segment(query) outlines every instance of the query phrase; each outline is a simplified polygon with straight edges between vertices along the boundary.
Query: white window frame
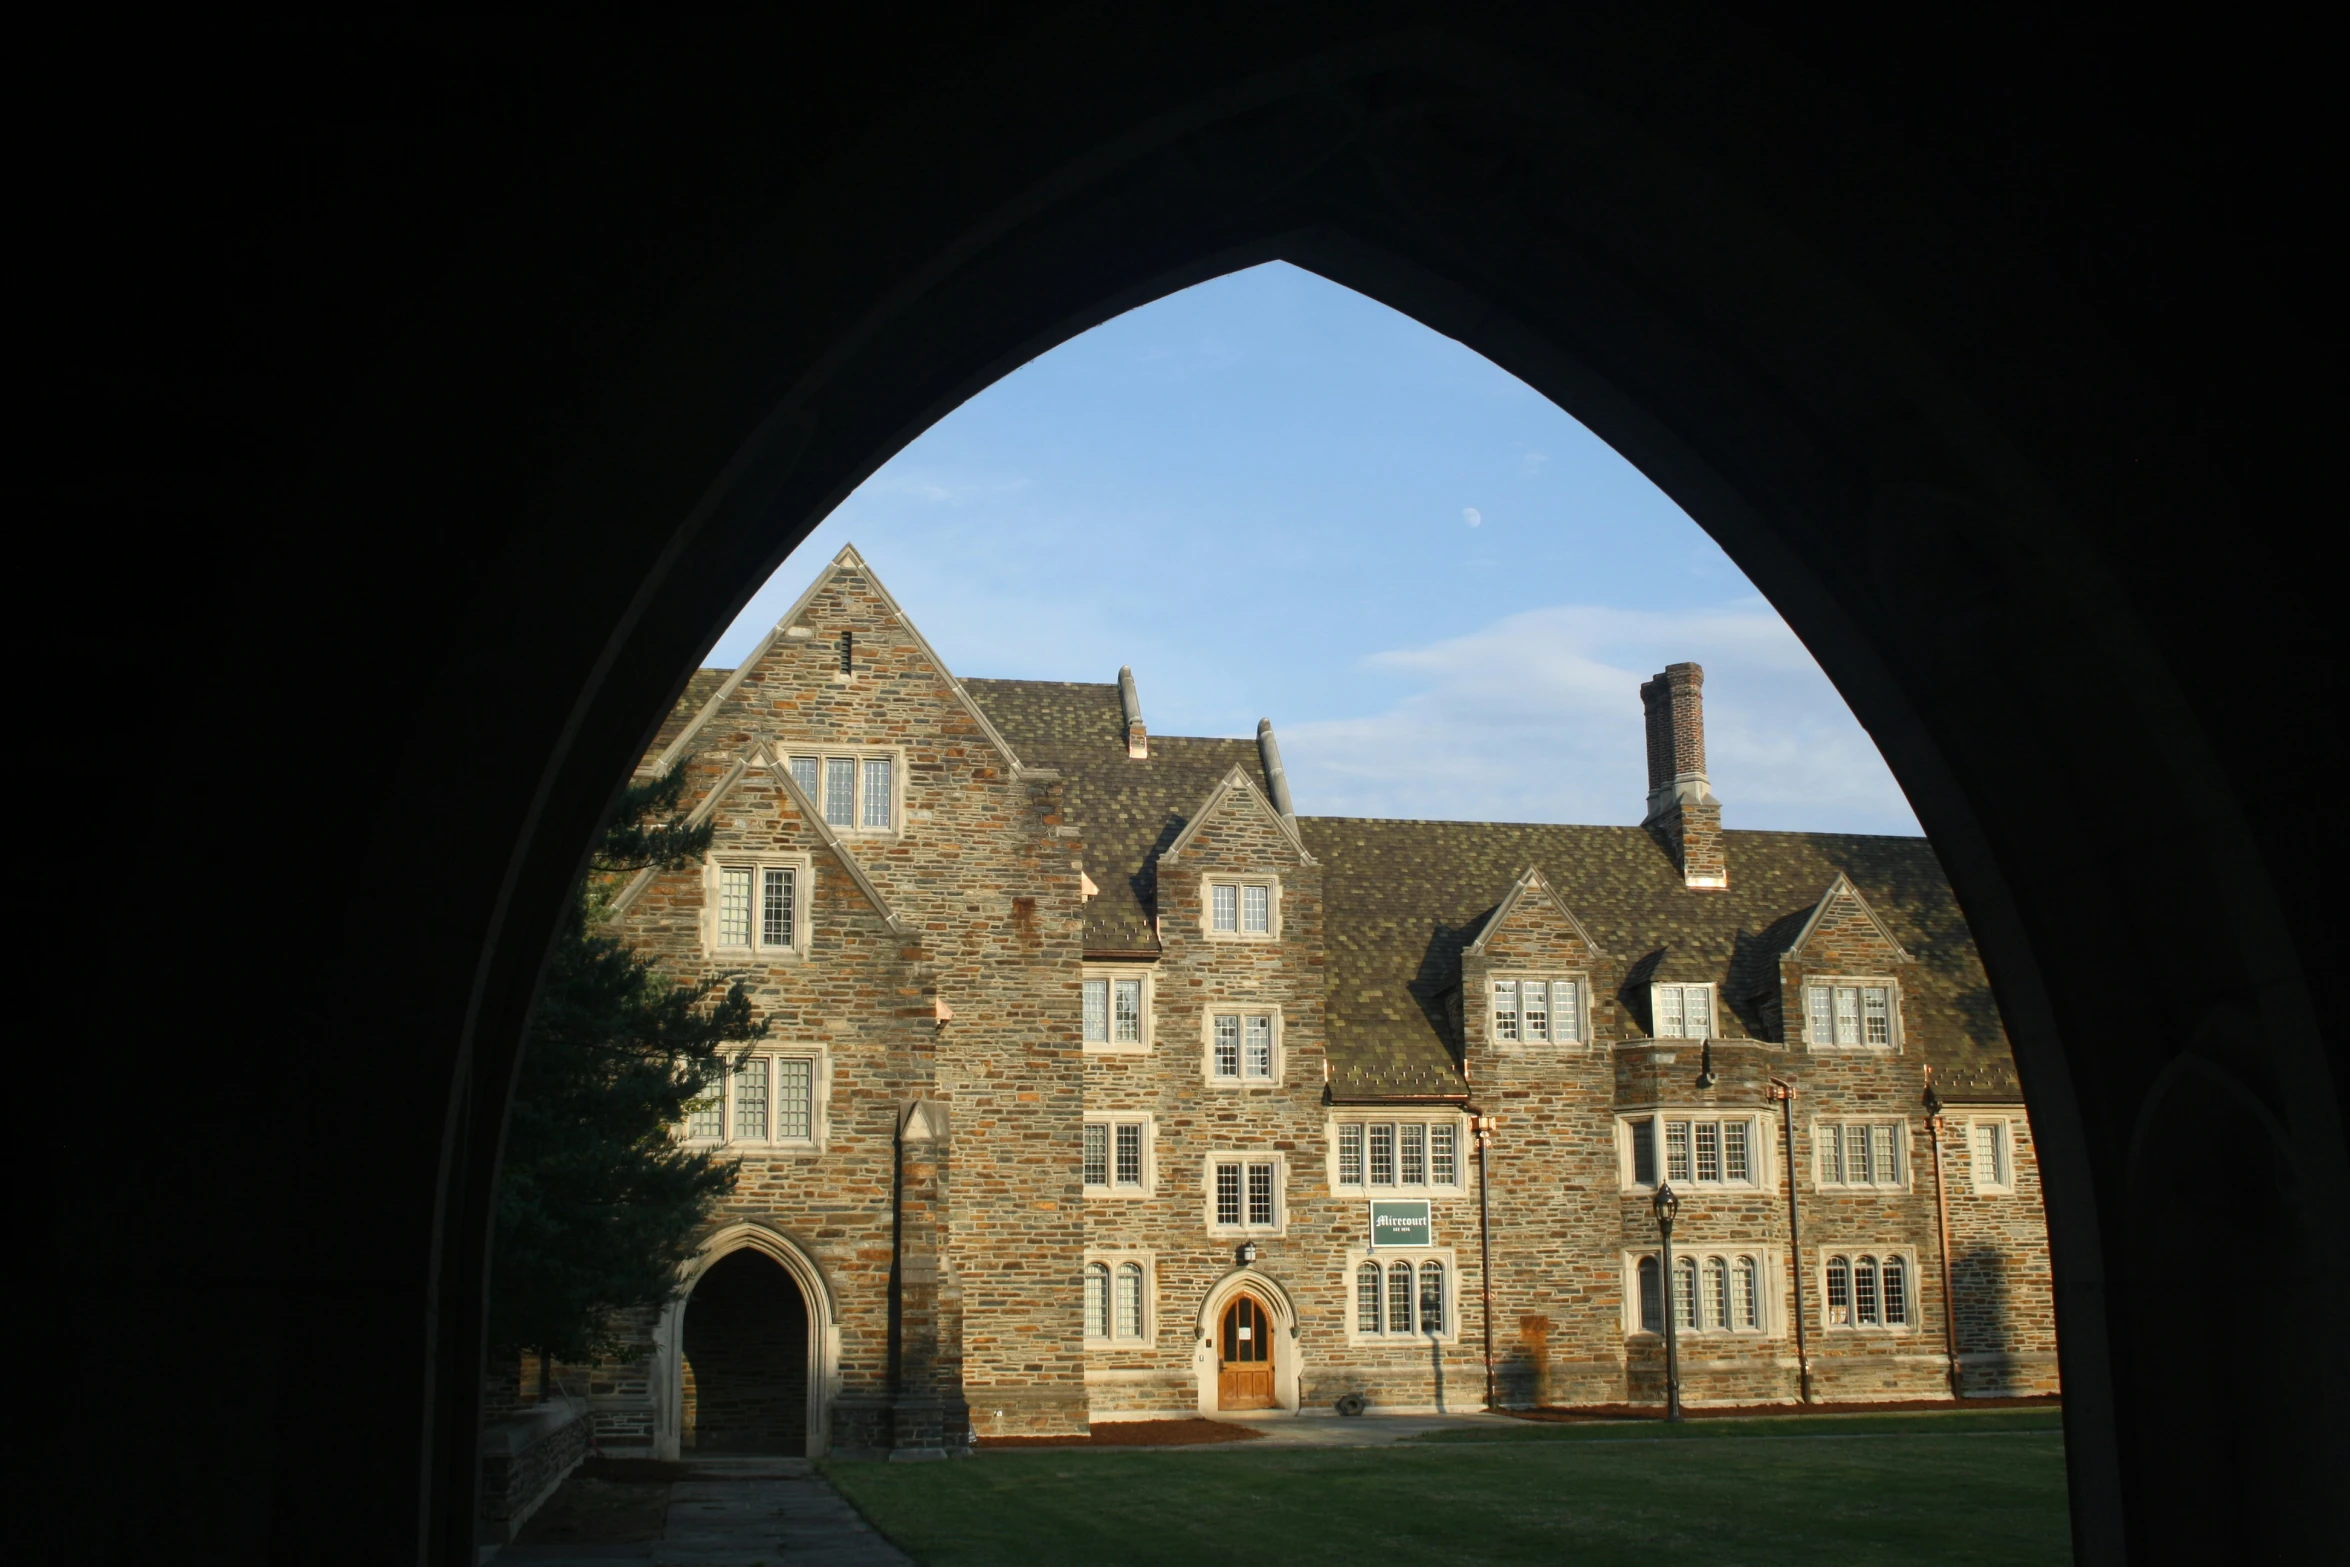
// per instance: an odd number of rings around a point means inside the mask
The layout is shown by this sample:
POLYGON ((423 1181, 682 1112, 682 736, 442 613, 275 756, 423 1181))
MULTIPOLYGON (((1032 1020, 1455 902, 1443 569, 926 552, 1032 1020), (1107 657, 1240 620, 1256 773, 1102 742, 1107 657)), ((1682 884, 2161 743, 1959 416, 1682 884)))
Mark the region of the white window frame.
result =
POLYGON ((1282 1009, 1278 1003, 1236 1001, 1205 1004, 1201 1014, 1201 1070, 1208 1087, 1222 1090, 1278 1088, 1286 1079, 1285 1033, 1282 1009), (1237 1015, 1243 1018, 1238 1076, 1219 1076, 1216 1070, 1216 1018, 1237 1015), (1270 1019, 1271 1047, 1270 1076, 1259 1077, 1247 1075, 1246 1018, 1254 1015, 1270 1019))
POLYGON ((2016 1191, 2017 1118, 2010 1115, 1970 1115, 1965 1118, 1967 1156, 1972 1190, 1977 1196, 2013 1196, 2016 1191), (2004 1179, 1985 1175, 1978 1140, 1978 1127, 1996 1127, 2003 1147, 2004 1179))
MULTIPOLYGON (((1904 1335, 1921 1331, 1921 1277, 1915 1248, 1904 1244, 1889 1245, 1832 1243, 1820 1246, 1814 1265, 1817 1308, 1822 1331, 1833 1334, 1881 1334, 1904 1335), (1898 1258, 1903 1264, 1906 1286, 1906 1320, 1900 1324, 1833 1321, 1829 1284, 1831 1273, 1839 1258, 1849 1263, 1856 1258, 1873 1259, 1878 1266, 1878 1313, 1883 1316, 1882 1263, 1888 1258, 1898 1258)), ((1847 1310, 1855 1309, 1848 1299, 1847 1310)))
MULTIPOLYGON (((1699 1281, 1698 1326, 1680 1326, 1679 1335, 1696 1334, 1716 1343, 1731 1339, 1770 1340, 1785 1337, 1784 1293, 1787 1276, 1783 1252, 1772 1245, 1704 1242, 1673 1247, 1676 1268, 1684 1258, 1696 1259, 1699 1281), (1738 1260, 1751 1256, 1758 1266, 1754 1301, 1758 1326, 1704 1326, 1704 1275, 1711 1261, 1722 1260, 1734 1290, 1738 1260)), ((1642 1259, 1661 1260, 1659 1247, 1622 1251, 1623 1336, 1662 1339, 1662 1328, 1650 1329, 1643 1323, 1639 1276, 1642 1259)), ((1663 1309, 1669 1313, 1673 1308, 1672 1280, 1660 1275, 1663 1309)))
POLYGON ((1285 1236, 1291 1208, 1287 1195, 1287 1156, 1276 1149, 1259 1147, 1222 1150, 1203 1156, 1202 1171, 1203 1210, 1207 1234, 1220 1237, 1285 1236), (1247 1165, 1273 1165, 1272 1185, 1274 1222, 1268 1226, 1247 1222, 1247 1165), (1242 1222, 1234 1226, 1218 1222, 1217 1216, 1216 1167, 1228 1164, 1242 1164, 1242 1222))
POLYGON ((1083 1114, 1084 1126, 1103 1125, 1111 1129, 1105 1133, 1107 1184, 1095 1184, 1085 1179, 1081 1144, 1081 1188, 1086 1199, 1121 1200, 1145 1199, 1156 1195, 1158 1184, 1155 1114, 1141 1111, 1096 1111, 1083 1114), (1141 1181, 1139 1185, 1118 1183, 1117 1175, 1117 1125, 1121 1124, 1141 1126, 1141 1181))
MULTIPOLYGON (((1336 1110, 1326 1121, 1326 1176, 1331 1193, 1354 1200, 1394 1197, 1460 1197, 1470 1189, 1469 1168, 1471 1148, 1466 1115, 1458 1112, 1388 1112, 1372 1107, 1336 1110), (1371 1183, 1370 1128, 1374 1126, 1450 1127, 1453 1131, 1455 1179, 1449 1183, 1404 1183, 1400 1150, 1400 1131, 1395 1182, 1376 1184, 1371 1183), (1361 1127, 1363 1140, 1362 1179, 1356 1182, 1343 1181, 1342 1128, 1361 1127)), ((1433 1152, 1423 1156, 1428 1169, 1433 1173, 1433 1152)))
MULTIPOLYGON (((1155 1253, 1149 1250, 1088 1248, 1083 1256, 1086 1269, 1101 1265, 1107 1270, 1107 1336, 1096 1336, 1089 1321, 1083 1323, 1084 1343, 1088 1350, 1130 1350, 1155 1348, 1159 1318, 1155 1253), (1139 1335, 1123 1334, 1119 1329, 1117 1287, 1121 1268, 1137 1265, 1141 1271, 1141 1331, 1139 1335)), ((1079 1311, 1084 1315, 1082 1294, 1079 1311)))
MULTIPOLYGON (((1635 1138, 1643 1124, 1653 1140, 1654 1174, 1683 1192, 1752 1192, 1770 1190, 1777 1186, 1775 1123, 1766 1111, 1715 1106, 1693 1107, 1664 1106, 1617 1113, 1615 1131, 1621 1190, 1627 1193, 1653 1193, 1659 1181, 1639 1181, 1635 1138), (1746 1122, 1750 1177, 1744 1180, 1702 1179, 1695 1173, 1701 1162, 1701 1145, 1696 1123, 1746 1122), (1671 1175, 1665 1123, 1692 1123, 1689 1176, 1671 1175)), ((1726 1169, 1726 1138, 1716 1148, 1717 1157, 1726 1169)))
POLYGON ((1886 975, 1807 975, 1798 987, 1797 1002, 1805 1047, 1811 1051, 1843 1053, 1901 1053, 1904 1049, 1902 994, 1897 982, 1886 975), (1866 1037, 1867 1018, 1864 998, 1858 993, 1876 989, 1886 991, 1889 1039, 1883 1043, 1868 1043, 1866 1037), (1834 992, 1841 990, 1855 991, 1856 1041, 1847 1043, 1836 1042, 1834 992), (1830 996, 1830 1018, 1825 1038, 1813 1011, 1813 991, 1826 990, 1830 996))
POLYGON ((1079 1006, 1080 1034, 1083 1050, 1095 1054, 1147 1054, 1152 1048, 1153 1032, 1155 976, 1149 966, 1140 964, 1120 965, 1082 965, 1079 1006), (1100 1041, 1084 1039, 1085 986, 1098 982, 1106 984, 1107 1024, 1109 1033, 1114 1037, 1116 986, 1120 981, 1137 981, 1141 986, 1137 1041, 1120 1042, 1112 1038, 1100 1041))
POLYGON ((714 1137, 693 1135, 690 1105, 686 1120, 677 1128, 677 1140, 689 1147, 703 1149, 725 1148, 750 1153, 804 1154, 825 1152, 829 1139, 829 1104, 831 1093, 831 1054, 826 1046, 762 1042, 751 1049, 731 1050, 724 1057, 727 1069, 717 1086, 716 1096, 721 1116, 721 1135, 714 1137), (776 1085, 780 1078, 778 1060, 803 1060, 810 1063, 810 1129, 807 1138, 774 1137, 776 1085), (764 1118, 769 1135, 759 1138, 742 1137, 737 1130, 737 1089, 740 1064, 755 1057, 767 1061, 768 1103, 764 1118))
POLYGON ((1650 985, 1650 1008, 1651 1038, 1657 1041, 1686 1041, 1694 1043, 1723 1038, 1720 1029, 1722 1018, 1717 984, 1710 982, 1655 982, 1650 985), (1658 1031, 1662 1021, 1661 993, 1667 989, 1679 991, 1703 991, 1707 996, 1708 1033, 1695 1035, 1685 1033, 1668 1035, 1658 1031))
POLYGON ((1454 1247, 1371 1248, 1358 1245, 1347 1250, 1340 1291, 1348 1345, 1355 1347, 1408 1348, 1432 1343, 1458 1344, 1461 1332, 1461 1280, 1454 1247), (1410 1264, 1414 1275, 1414 1327, 1408 1332, 1394 1332, 1388 1326, 1385 1272, 1397 1262, 1410 1264), (1430 1260, 1442 1265, 1444 1277, 1444 1329, 1432 1335, 1419 1327, 1421 1266, 1430 1260), (1382 1269, 1381 1332, 1362 1332, 1357 1301, 1357 1281, 1361 1267, 1376 1262, 1382 1269))
POLYGON ((845 838, 884 839, 901 835, 906 818, 906 753, 903 747, 779 746, 786 770, 796 761, 812 758, 816 761, 816 788, 807 790, 805 780, 798 780, 816 806, 820 821, 825 818, 829 771, 827 762, 845 760, 855 763, 855 796, 851 824, 830 823, 830 831, 845 838), (883 827, 864 826, 866 811, 865 763, 885 760, 891 762, 891 783, 889 803, 890 825, 883 827))
MULTIPOLYGON (((1815 1118, 1811 1124, 1811 1144, 1815 1190, 1858 1192, 1908 1192, 1914 1189, 1915 1151, 1908 1119, 1877 1116, 1836 1116, 1815 1118), (1847 1127, 1875 1128, 1892 1127, 1894 1153, 1901 1169, 1898 1180, 1872 1180, 1864 1182, 1830 1179, 1830 1136, 1844 1140, 1847 1127)), ((1871 1160, 1873 1166, 1875 1151, 1872 1143, 1871 1160)))
POLYGON ((1488 973, 1485 982, 1485 1035, 1488 1045, 1505 1053, 1537 1048, 1589 1049, 1590 1038, 1591 992, 1589 975, 1581 972, 1522 971, 1513 970, 1488 973), (1546 1037, 1540 1041, 1525 1038, 1524 986, 1531 982, 1551 987, 1551 1005, 1546 1017, 1546 1037), (1555 987, 1563 982, 1575 986, 1574 1038, 1563 1040, 1558 1037, 1555 987), (1504 1037, 1497 987, 1503 983, 1516 986, 1518 1028, 1515 1037, 1504 1037))
POLYGON ((1278 941, 1281 935, 1282 913, 1282 891, 1280 877, 1267 874, 1212 872, 1202 874, 1199 886, 1201 935, 1209 941, 1259 944, 1278 941), (1235 929, 1230 931, 1215 930, 1214 890, 1220 884, 1242 889, 1253 887, 1267 891, 1267 930, 1260 932, 1246 931, 1246 892, 1235 892, 1235 929))
POLYGON ((814 873, 812 854, 713 850, 705 858, 703 869, 703 907, 699 924, 705 956, 714 961, 798 962, 808 957, 814 873), (773 868, 793 872, 793 940, 786 945, 769 945, 762 940, 764 873, 773 868), (721 942, 724 874, 729 871, 749 871, 752 881, 748 944, 721 942))

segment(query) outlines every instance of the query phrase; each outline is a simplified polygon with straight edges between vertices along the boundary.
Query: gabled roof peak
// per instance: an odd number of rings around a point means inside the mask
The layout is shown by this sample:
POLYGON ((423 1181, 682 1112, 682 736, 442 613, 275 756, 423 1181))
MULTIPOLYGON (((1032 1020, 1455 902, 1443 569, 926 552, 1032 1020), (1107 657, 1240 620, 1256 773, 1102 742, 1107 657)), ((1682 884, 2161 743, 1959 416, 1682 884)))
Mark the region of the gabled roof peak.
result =
POLYGON ((1798 934, 1785 950, 1790 957, 1801 954, 1840 897, 1848 897, 1861 912, 1881 939, 1889 946, 1896 961, 1907 963, 1914 960, 1846 874, 1839 870, 1798 934))
POLYGON ((1490 938, 1501 930, 1514 911, 1529 897, 1546 900, 1597 960, 1607 955, 1569 908, 1537 866, 1528 866, 1519 876, 1465 951, 1470 954, 1481 954, 1490 938))
POLYGON ((1259 808, 1286 839, 1304 864, 1311 865, 1319 863, 1304 844, 1292 818, 1286 817, 1236 762, 1190 817, 1181 832, 1158 856, 1161 864, 1176 861, 1210 818, 1235 794, 1242 794, 1259 808))

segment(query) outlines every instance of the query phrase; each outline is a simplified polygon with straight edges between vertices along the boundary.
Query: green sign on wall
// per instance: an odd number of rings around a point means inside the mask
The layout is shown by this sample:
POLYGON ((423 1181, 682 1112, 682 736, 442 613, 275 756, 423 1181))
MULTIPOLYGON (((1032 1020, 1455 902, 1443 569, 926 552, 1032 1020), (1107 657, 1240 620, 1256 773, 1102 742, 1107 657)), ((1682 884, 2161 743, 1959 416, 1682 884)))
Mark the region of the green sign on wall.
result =
POLYGON ((1371 1203, 1371 1245, 1374 1249, 1394 1247, 1426 1247, 1432 1245, 1431 1202, 1426 1199, 1411 1200, 1378 1200, 1371 1203))

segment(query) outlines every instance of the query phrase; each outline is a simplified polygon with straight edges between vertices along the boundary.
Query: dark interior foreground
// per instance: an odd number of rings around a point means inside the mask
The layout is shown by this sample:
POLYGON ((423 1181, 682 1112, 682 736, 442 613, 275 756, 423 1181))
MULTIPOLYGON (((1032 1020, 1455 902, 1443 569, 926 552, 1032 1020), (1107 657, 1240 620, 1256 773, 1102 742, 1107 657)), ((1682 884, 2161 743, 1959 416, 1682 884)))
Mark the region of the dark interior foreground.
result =
POLYGON ((1047 7, 865 8, 859 25, 559 35, 522 23, 140 41, 119 33, 33 52, 40 280, 19 301, 47 338, 34 469, 50 566, 18 558, 23 710, 60 716, 74 801, 28 812, 63 903, 37 912, 28 985, 56 1014, 26 1050, 45 1265, 74 1281, 17 1428, 55 1476, 11 1517, 23 1560, 467 1562, 488 1211, 504 1102, 542 956, 601 813, 709 640, 813 522, 913 434, 1009 367, 1119 310, 1229 268, 1286 257, 1453 334, 1549 394, 1637 463, 1713 533, 1802 635, 1880 744, 1951 871, 2005 1009, 2042 1145, 2059 1297, 2074 1524, 2081 1561, 2335 1560, 2350 1391, 2341 1030, 2336 589, 2306 545, 2339 518, 2332 253, 2302 230, 2328 200, 2316 44, 2236 20, 2094 26, 2016 15, 1800 23, 1666 4, 1627 15, 1356 0, 1128 16, 1047 7))

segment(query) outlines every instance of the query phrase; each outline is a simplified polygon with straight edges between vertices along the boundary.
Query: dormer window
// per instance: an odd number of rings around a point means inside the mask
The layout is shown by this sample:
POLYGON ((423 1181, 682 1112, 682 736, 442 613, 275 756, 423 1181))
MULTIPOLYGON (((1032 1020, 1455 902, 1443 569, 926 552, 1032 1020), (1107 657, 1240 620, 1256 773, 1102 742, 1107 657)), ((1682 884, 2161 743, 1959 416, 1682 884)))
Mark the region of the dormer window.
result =
POLYGON ((1205 933, 1212 939, 1252 941, 1274 940, 1278 932, 1278 885, 1272 878, 1210 878, 1203 883, 1205 933))
POLYGON ((1804 985, 1804 1009, 1807 1043, 1816 1047, 1851 1048, 1890 1048, 1897 1042, 1897 1015, 1894 988, 1889 980, 1824 981, 1804 985))
POLYGON ((1714 1017, 1713 986, 1709 984, 1657 984, 1652 986, 1652 1036, 1659 1039, 1679 1039, 1702 1040, 1714 1037, 1714 1017))
POLYGON ((816 804, 824 822, 835 829, 852 832, 888 832, 895 828, 900 813, 897 792, 899 773, 895 754, 858 754, 794 755, 788 760, 793 779, 816 804))

